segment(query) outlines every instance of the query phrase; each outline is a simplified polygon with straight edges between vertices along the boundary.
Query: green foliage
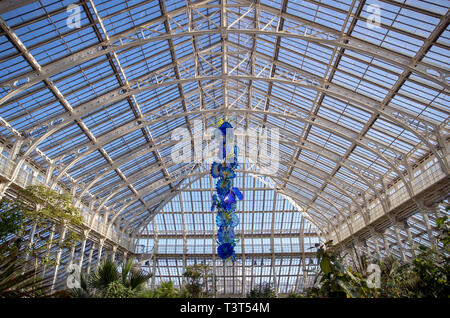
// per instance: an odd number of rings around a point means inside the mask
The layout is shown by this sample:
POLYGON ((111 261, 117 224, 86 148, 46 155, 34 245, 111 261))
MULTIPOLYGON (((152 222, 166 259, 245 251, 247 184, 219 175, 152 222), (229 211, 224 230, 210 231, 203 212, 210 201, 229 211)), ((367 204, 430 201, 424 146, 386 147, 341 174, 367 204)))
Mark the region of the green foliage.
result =
POLYGON ((70 248, 80 239, 78 233, 73 230, 73 227, 82 225, 82 218, 78 209, 73 206, 71 196, 66 193, 60 194, 53 190, 42 185, 32 185, 23 190, 20 190, 17 198, 13 200, 6 199, 2 199, 0 203, 0 241, 10 236, 18 238, 23 240, 28 239, 27 234, 31 232, 29 230, 35 223, 36 229, 32 238, 32 244, 27 244, 24 248, 26 253, 32 255, 34 259, 34 267, 36 268, 40 265, 56 265, 55 259, 47 251, 55 247, 70 248), (46 234, 58 227, 62 228, 67 225, 63 241, 59 239, 52 240, 47 238, 46 234))
POLYGON ((422 247, 420 253, 413 262, 413 270, 418 279, 415 286, 417 289, 416 296, 421 297, 448 298, 450 295, 450 281, 449 283, 450 273, 449 258, 447 257, 441 252, 434 248, 428 248, 422 247))
POLYGON ((48 252, 54 248, 70 248, 80 239, 78 235, 72 228, 83 223, 78 209, 74 208, 69 194, 60 194, 44 186, 39 186, 31 186, 19 191, 17 198, 13 199, 3 198, 0 202, 0 242, 9 242, 10 244, 2 245, 1 253, 0 276, 4 279, 0 287, 3 297, 64 297, 64 293, 47 294, 48 281, 43 281, 38 278, 40 274, 40 264, 49 266, 56 265, 56 256, 48 252), (64 238, 50 239, 48 235, 49 231, 67 226, 64 238), (31 255, 32 259, 28 261, 27 255, 31 255), (35 225, 35 232, 31 230, 35 225), (25 244, 21 242, 32 242, 25 244))
POLYGON ((105 291, 104 298, 131 298, 136 296, 136 293, 130 288, 125 286, 119 281, 114 281, 109 284, 108 285, 105 291))
POLYGON ((5 242, 0 245, 0 298, 12 298, 23 297, 27 298, 34 297, 50 297, 48 290, 50 286, 49 280, 43 280, 35 275, 36 273, 34 269, 29 269, 30 261, 25 261, 19 252, 19 248, 16 244, 16 241, 12 239, 5 242))
POLYGON ((20 212, 20 210, 16 203, 5 198, 0 201, 0 242, 4 242, 10 235, 18 232, 24 222, 24 216, 20 212))
POLYGON ((315 287, 307 290, 306 297, 411 297, 450 298, 450 289, 449 242, 450 221, 447 215, 436 220, 438 234, 437 241, 443 244, 444 249, 438 248, 434 246, 430 247, 420 246, 416 251, 416 256, 411 262, 403 262, 396 258, 391 256, 378 261, 381 272, 381 289, 369 288, 367 284, 367 264, 364 257, 359 257, 356 270, 343 265, 343 258, 333 248, 331 241, 318 248, 317 255, 320 269, 315 282, 315 287), (320 278, 318 285, 316 282, 320 278))
POLYGON ((139 298, 156 298, 155 295, 155 291, 151 289, 145 289, 137 293, 136 297, 139 298))
POLYGON ((182 295, 181 291, 175 287, 172 281, 168 281, 166 282, 161 282, 160 285, 156 289, 153 294, 153 298, 180 298, 182 295))
POLYGON ((287 298, 305 298, 305 296, 304 295, 300 293, 296 293, 295 291, 291 291, 288 295, 287 298))
POLYGON ((67 193, 63 193, 61 194, 43 185, 32 185, 21 191, 18 199, 18 203, 24 214, 28 219, 35 221, 40 225, 49 224, 53 224, 53 222, 62 223, 64 222, 75 225, 82 225, 82 218, 79 213, 79 210, 72 205, 72 197, 67 193))
MULTIPOLYGON (((328 241, 324 246, 320 246, 317 252, 317 256, 320 267, 320 271, 316 277, 315 284, 319 278, 319 287, 309 290, 307 295, 310 297, 335 297, 339 298, 354 297, 368 297, 370 293, 369 289, 367 286, 365 278, 361 273, 355 271, 350 268, 346 268, 343 264, 343 257, 338 252, 333 249, 332 242, 328 241)), ((365 260, 361 259, 360 263, 363 268, 365 265, 365 260)))
MULTIPOLYGON (((450 252, 450 220, 447 215, 436 220, 436 223, 439 230, 438 239, 442 242, 444 247, 447 252, 450 252)), ((450 206, 447 206, 446 211, 449 211, 450 206)))
POLYGON ((104 260, 101 265, 97 269, 97 270, 93 272, 89 279, 89 283, 90 287, 97 291, 100 294, 104 294, 110 284, 114 282, 119 280, 120 274, 116 264, 110 260, 104 260))
POLYGON ((202 264, 197 264, 192 266, 187 266, 183 276, 186 280, 184 287, 186 293, 186 297, 190 297, 194 298, 205 297, 209 296, 207 289, 207 283, 208 279, 212 277, 209 266, 202 264))
POLYGON ((121 274, 122 280, 122 284, 126 287, 132 290, 137 292, 142 290, 146 282, 151 278, 152 274, 145 274, 142 270, 133 268, 134 260, 130 259, 123 265, 121 274))
POLYGON ((80 288, 74 288, 69 291, 70 295, 74 298, 89 298, 94 297, 94 295, 89 286, 88 279, 83 273, 80 273, 80 288))
POLYGON ((247 294, 247 298, 272 298, 276 297, 275 291, 274 290, 272 284, 266 282, 254 288, 247 294))
POLYGON ((387 258, 380 262, 381 274, 381 287, 380 296, 385 297, 406 297, 421 298, 425 297, 432 298, 448 298, 450 295, 450 286, 448 282, 450 275, 450 269, 448 257, 434 247, 430 248, 422 246, 418 249, 416 258, 411 262, 407 263, 403 263, 392 257, 387 258))
POLYGON ((80 288, 71 289, 72 296, 76 298, 81 298, 100 297, 109 298, 116 297, 120 298, 127 297, 136 297, 143 289, 143 285, 149 280, 152 275, 143 273, 143 271, 139 269, 133 268, 134 260, 130 259, 122 265, 121 272, 116 263, 110 260, 104 260, 100 266, 92 273, 87 278, 84 274, 80 273, 80 288))

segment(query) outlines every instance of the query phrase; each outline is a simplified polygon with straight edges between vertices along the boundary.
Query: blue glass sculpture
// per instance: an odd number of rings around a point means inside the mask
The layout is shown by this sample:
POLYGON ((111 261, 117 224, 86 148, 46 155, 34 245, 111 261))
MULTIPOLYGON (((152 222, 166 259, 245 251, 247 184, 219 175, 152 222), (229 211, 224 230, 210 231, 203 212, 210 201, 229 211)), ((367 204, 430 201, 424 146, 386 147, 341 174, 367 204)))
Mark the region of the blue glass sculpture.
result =
POLYGON ((234 248, 238 242, 235 237, 234 228, 239 224, 239 217, 235 214, 236 204, 236 200, 243 200, 243 195, 237 187, 233 187, 233 180, 236 175, 235 170, 238 166, 238 150, 237 145, 230 149, 234 150, 227 155, 227 143, 233 140, 233 127, 229 122, 225 121, 219 126, 219 136, 222 140, 222 144, 219 147, 218 157, 224 162, 213 162, 210 173, 213 178, 218 178, 216 185, 216 191, 218 193, 213 195, 212 200, 211 212, 217 209, 216 224, 219 227, 217 237, 218 246, 217 250, 219 257, 225 260, 235 260, 235 253, 234 248))

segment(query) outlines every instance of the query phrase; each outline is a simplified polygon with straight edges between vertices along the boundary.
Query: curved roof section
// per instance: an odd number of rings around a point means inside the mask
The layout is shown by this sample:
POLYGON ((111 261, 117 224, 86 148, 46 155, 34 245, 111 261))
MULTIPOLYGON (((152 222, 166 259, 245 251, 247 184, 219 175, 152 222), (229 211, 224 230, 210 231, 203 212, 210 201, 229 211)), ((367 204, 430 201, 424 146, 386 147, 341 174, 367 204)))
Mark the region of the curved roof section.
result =
MULTIPOLYGON (((270 179, 274 187, 294 201, 320 229, 329 232, 355 214, 365 218, 365 206, 376 200, 387 206, 386 193, 394 183, 401 182, 411 197, 415 194, 409 182, 411 167, 433 154, 441 169, 448 174, 449 169, 443 144, 448 137, 449 47, 449 6, 429 3, 378 1, 382 20, 372 20, 377 8, 365 1, 128 1, 77 1, 81 18, 79 27, 69 28, 67 7, 72 1, 20 1, 23 6, 8 12, 1 7, 0 93, 1 135, 25 159, 48 172, 53 183, 71 188, 78 197, 123 232, 135 232, 177 195, 189 176, 201 177, 208 167, 196 163, 176 164, 170 156, 174 143, 169 136, 178 127, 192 128, 197 119, 207 128, 224 112, 234 116, 236 126, 244 128, 278 128, 280 132, 279 169, 270 179)), ((260 171, 244 164, 242 170, 260 171)))
POLYGON ((235 229, 240 242, 235 246, 236 262, 231 266, 216 256, 216 214, 210 211, 210 199, 215 190, 215 181, 209 174, 195 180, 189 180, 183 190, 171 200, 149 224, 145 226, 138 237, 137 254, 152 255, 142 260, 143 268, 154 274, 155 280, 151 282, 157 287, 161 281, 169 280, 182 287, 183 269, 187 266, 201 263, 208 264, 215 279, 208 282, 208 290, 216 290, 218 294, 241 295, 268 281, 273 281, 280 293, 286 294, 293 290, 297 290, 313 284, 314 274, 307 275, 318 265, 315 256, 315 244, 319 243, 318 229, 283 195, 278 193, 257 176, 245 172, 236 176, 235 183, 245 194, 242 201, 238 201, 236 211, 240 221, 235 229))

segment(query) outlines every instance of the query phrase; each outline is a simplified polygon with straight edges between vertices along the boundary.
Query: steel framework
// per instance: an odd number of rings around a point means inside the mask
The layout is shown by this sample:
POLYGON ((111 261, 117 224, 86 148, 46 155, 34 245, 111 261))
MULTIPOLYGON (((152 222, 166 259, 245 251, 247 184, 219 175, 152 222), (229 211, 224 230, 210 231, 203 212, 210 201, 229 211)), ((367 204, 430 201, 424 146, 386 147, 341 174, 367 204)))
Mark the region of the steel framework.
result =
MULTIPOLYGON (((318 1, 273 0, 125 1, 87 0, 73 1, 72 10, 58 1, 0 1, 0 196, 14 197, 18 188, 40 183, 71 193, 85 220, 82 231, 86 238, 70 251, 54 250, 62 263, 53 270, 54 288, 63 287, 67 266, 75 262, 88 272, 106 256, 121 260, 131 255, 155 275, 151 285, 170 279, 181 286, 184 267, 201 261, 212 265, 214 276, 210 287, 218 294, 242 295, 264 281, 273 283, 278 294, 309 287, 315 265, 314 245, 329 239, 349 254, 349 263, 359 252, 375 258, 394 255, 405 260, 414 256, 417 244, 435 245, 435 221, 443 212, 438 203, 448 199, 450 181, 449 106, 450 75, 449 60, 449 8, 439 2, 423 4, 381 0, 375 4, 360 0, 318 1), (193 137, 198 131, 197 122, 204 129, 212 126, 218 114, 231 116, 237 128, 248 129, 267 128, 280 130, 278 171, 266 174, 260 165, 243 160, 238 173, 245 198, 241 206, 241 243, 237 262, 230 267, 216 258, 214 222, 209 206, 214 186, 206 162, 174 163, 170 155, 176 143, 171 132, 184 126, 193 137), (70 19, 79 19, 79 26, 70 26, 70 19)), ((52 235, 63 237, 65 229, 58 229, 52 235)))

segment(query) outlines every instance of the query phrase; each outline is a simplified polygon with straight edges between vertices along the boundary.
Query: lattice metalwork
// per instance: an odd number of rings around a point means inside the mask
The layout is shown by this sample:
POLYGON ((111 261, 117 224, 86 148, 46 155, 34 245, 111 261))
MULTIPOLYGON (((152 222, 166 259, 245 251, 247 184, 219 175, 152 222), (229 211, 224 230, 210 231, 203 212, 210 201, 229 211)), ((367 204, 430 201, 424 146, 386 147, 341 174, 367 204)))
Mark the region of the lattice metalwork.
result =
POLYGON ((64 264, 52 274, 60 287, 64 282, 64 266, 75 261, 90 269, 104 257, 122 258, 132 255, 157 274, 153 283, 170 278, 182 285, 181 270, 193 262, 208 262, 215 266, 217 293, 243 294, 265 279, 275 284, 280 294, 308 286, 307 267, 315 265, 303 243, 313 235, 315 242, 331 239, 345 251, 359 250, 376 258, 391 253, 405 259, 413 256, 415 243, 433 244, 434 219, 442 212, 437 204, 449 195, 449 79, 449 4, 441 1, 414 2, 385 0, 375 1, 218 0, 190 1, 22 0, 0 2, 0 195, 14 196, 16 189, 30 184, 43 183, 72 193, 85 218, 86 240, 61 255, 64 264), (207 165, 201 162, 174 163, 170 154, 176 142, 170 137, 175 128, 184 127, 193 135, 197 121, 205 128, 212 126, 218 113, 232 115, 237 129, 278 128, 280 132, 278 171, 267 175, 259 167, 245 162, 238 173, 244 181, 246 204, 263 205, 283 201, 283 208, 269 208, 268 215, 280 212, 302 222, 287 221, 280 229, 272 226, 275 219, 259 219, 258 208, 244 212, 252 229, 243 228, 242 254, 234 266, 225 267, 214 259, 214 232, 207 207, 212 197, 203 195, 211 190, 207 165), (259 241, 268 239, 289 247, 291 251, 253 252, 259 241), (183 218, 195 214, 182 208, 198 204, 192 230, 183 218), (204 250, 188 250, 197 241, 204 250), (253 263, 261 267, 257 275, 250 270, 253 263))

